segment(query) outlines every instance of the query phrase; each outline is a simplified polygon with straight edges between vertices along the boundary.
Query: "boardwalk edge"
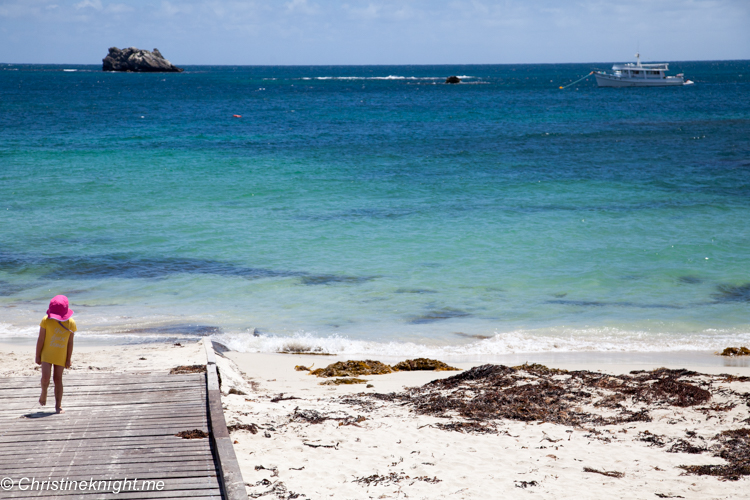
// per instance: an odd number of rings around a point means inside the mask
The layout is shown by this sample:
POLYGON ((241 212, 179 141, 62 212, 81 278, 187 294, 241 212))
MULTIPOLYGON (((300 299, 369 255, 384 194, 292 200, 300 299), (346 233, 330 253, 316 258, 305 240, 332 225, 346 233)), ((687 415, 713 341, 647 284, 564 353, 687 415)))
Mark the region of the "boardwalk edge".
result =
POLYGON ((215 446, 217 462, 220 474, 220 481, 223 487, 227 500, 248 500, 245 485, 225 420, 221 399, 221 395, 217 370, 215 353, 212 342, 209 338, 204 338, 204 343, 207 362, 206 366, 208 407, 211 425, 211 438, 215 446))

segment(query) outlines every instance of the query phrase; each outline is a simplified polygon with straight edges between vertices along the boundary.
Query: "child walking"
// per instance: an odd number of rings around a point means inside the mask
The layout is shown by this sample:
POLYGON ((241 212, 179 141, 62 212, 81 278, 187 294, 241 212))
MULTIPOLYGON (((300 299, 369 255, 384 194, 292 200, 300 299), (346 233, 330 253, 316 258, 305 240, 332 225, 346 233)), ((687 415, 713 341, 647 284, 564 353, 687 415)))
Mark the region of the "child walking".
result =
POLYGON ((51 373, 54 381, 55 407, 56 413, 65 413, 61 405, 63 394, 62 376, 64 368, 70 368, 74 334, 77 329, 76 324, 72 317, 74 311, 69 308, 68 298, 63 295, 58 295, 51 300, 46 315, 41 321, 39 335, 37 343, 35 361, 37 365, 41 365, 41 395, 39 399, 40 405, 45 406, 47 401, 47 393, 50 381, 51 373))

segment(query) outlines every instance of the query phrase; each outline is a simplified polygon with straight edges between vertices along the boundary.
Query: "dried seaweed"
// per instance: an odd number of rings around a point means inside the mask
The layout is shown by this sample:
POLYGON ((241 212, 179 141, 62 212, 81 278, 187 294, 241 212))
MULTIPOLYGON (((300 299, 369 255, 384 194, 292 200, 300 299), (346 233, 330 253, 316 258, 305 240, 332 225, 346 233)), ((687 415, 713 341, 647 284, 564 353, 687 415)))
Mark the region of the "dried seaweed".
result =
POLYGON ((284 397, 284 393, 281 393, 270 400, 272 401, 270 402, 274 403, 282 401, 300 399, 299 397, 294 396, 290 396, 284 397))
MULTIPOLYGON (((568 371, 549 368, 538 364, 527 364, 514 367, 490 364, 475 367, 448 378, 435 380, 421 387, 410 389, 403 393, 377 394, 371 396, 386 401, 399 401, 412 406, 418 413, 441 417, 454 418, 458 416, 474 422, 502 419, 521 421, 540 421, 580 427, 585 424, 602 425, 652 421, 648 409, 654 406, 671 406, 686 407, 705 403, 711 399, 711 392, 683 379, 700 374, 686 370, 671 370, 662 368, 648 372, 643 371, 628 375, 610 375, 587 371, 568 371), (604 414, 594 413, 585 409, 586 404, 608 410, 604 414)), ((444 429, 455 430, 448 425, 444 429)))
POLYGON ((528 487, 538 486, 538 482, 534 480, 530 481, 514 481, 515 485, 515 487, 524 489, 528 487))
POLYGON ((168 374, 183 374, 202 373, 206 373, 206 365, 183 365, 172 368, 168 374))
POLYGON ((228 392, 228 395, 246 395, 248 394, 244 392, 235 388, 231 388, 228 392))
POLYGON ((395 371, 459 371, 461 369, 450 366, 443 362, 437 360, 426 358, 419 358, 415 359, 411 359, 400 362, 391 367, 395 371))
POLYGON ((720 354, 722 356, 745 356, 750 355, 750 349, 744 346, 739 348, 735 347, 728 347, 723 350, 720 354))
POLYGON ((257 434, 259 429, 257 425, 253 424, 233 424, 227 426, 228 433, 234 432, 238 430, 244 430, 248 431, 253 434, 257 434))
POLYGON ((390 366, 378 361, 370 360, 360 361, 350 360, 352 361, 337 362, 327 366, 326 368, 321 368, 311 371, 310 374, 320 377, 353 377, 365 375, 387 374, 393 371, 390 366))
POLYGON ((651 446, 662 447, 666 445, 666 436, 662 435, 654 434, 647 430, 646 430, 638 434, 636 440, 647 443, 651 446))
POLYGON ((344 377, 342 378, 337 378, 320 382, 319 385, 342 385, 361 384, 369 382, 364 379, 357 378, 351 377, 344 377))
POLYGON ((435 484, 441 482, 442 480, 435 477, 423 476, 411 477, 402 472, 398 473, 392 472, 387 475, 374 474, 366 477, 355 478, 353 482, 370 486, 386 485, 399 483, 402 481, 410 480, 412 485, 415 481, 420 481, 435 484))
POLYGON ((722 432, 713 437, 711 441, 717 441, 717 445, 711 448, 714 452, 714 456, 722 458, 729 463, 725 465, 711 465, 689 466, 685 465, 679 466, 689 474, 718 476, 725 480, 737 480, 744 476, 750 475, 750 428, 742 428, 722 432))
POLYGON ((452 421, 447 423, 436 423, 434 426, 442 430, 454 431, 464 433, 489 434, 498 434, 497 427, 490 423, 483 423, 471 421, 468 422, 452 421))
POLYGON ((679 453, 698 454, 708 450, 705 446, 696 446, 686 440, 682 439, 677 439, 667 451, 671 453, 679 453))
POLYGON ((618 478, 622 478, 625 474, 621 472, 615 471, 605 471, 592 468, 588 467, 584 467, 584 472, 597 473, 609 477, 618 478))
POLYGON ((292 416, 293 420, 306 422, 312 424, 318 424, 323 422, 329 419, 329 417, 317 411, 313 410, 295 410, 292 416))
POLYGON ((199 439, 206 438, 210 435, 199 429, 192 430, 188 430, 179 432, 174 436, 180 437, 184 439, 199 439))

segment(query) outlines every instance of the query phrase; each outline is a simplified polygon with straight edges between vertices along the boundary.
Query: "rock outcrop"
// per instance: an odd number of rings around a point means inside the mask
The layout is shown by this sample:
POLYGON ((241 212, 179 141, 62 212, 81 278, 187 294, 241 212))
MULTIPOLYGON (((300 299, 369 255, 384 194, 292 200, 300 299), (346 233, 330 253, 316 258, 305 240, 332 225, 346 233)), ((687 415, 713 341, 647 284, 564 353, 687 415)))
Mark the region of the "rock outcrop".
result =
POLYGON ((116 47, 111 47, 108 54, 103 60, 103 71, 144 72, 181 72, 184 70, 175 66, 163 57, 159 50, 155 48, 152 52, 132 47, 124 49, 120 49, 116 47))
POLYGON ((456 84, 461 83, 461 79, 459 77, 455 76, 450 76, 446 79, 445 83, 448 84, 456 84))

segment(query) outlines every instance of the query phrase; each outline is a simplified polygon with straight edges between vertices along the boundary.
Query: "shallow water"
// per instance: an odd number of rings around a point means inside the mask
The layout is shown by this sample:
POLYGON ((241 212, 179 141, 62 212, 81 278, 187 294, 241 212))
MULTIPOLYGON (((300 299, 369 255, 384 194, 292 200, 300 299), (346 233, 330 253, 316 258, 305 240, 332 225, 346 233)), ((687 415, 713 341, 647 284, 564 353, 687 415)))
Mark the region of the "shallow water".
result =
POLYGON ((563 91, 557 88, 604 64, 568 65, 308 67, 190 67, 182 74, 105 74, 90 66, 0 66, 0 338, 33 336, 51 295, 68 294, 83 334, 133 342, 210 334, 239 350, 277 350, 292 342, 313 349, 341 352, 477 355, 521 352, 709 350, 749 341, 750 101, 750 61, 671 63, 671 69, 697 82, 692 87, 652 89, 597 89, 592 80, 563 91), (442 85, 444 77, 458 73, 467 84, 442 85))

